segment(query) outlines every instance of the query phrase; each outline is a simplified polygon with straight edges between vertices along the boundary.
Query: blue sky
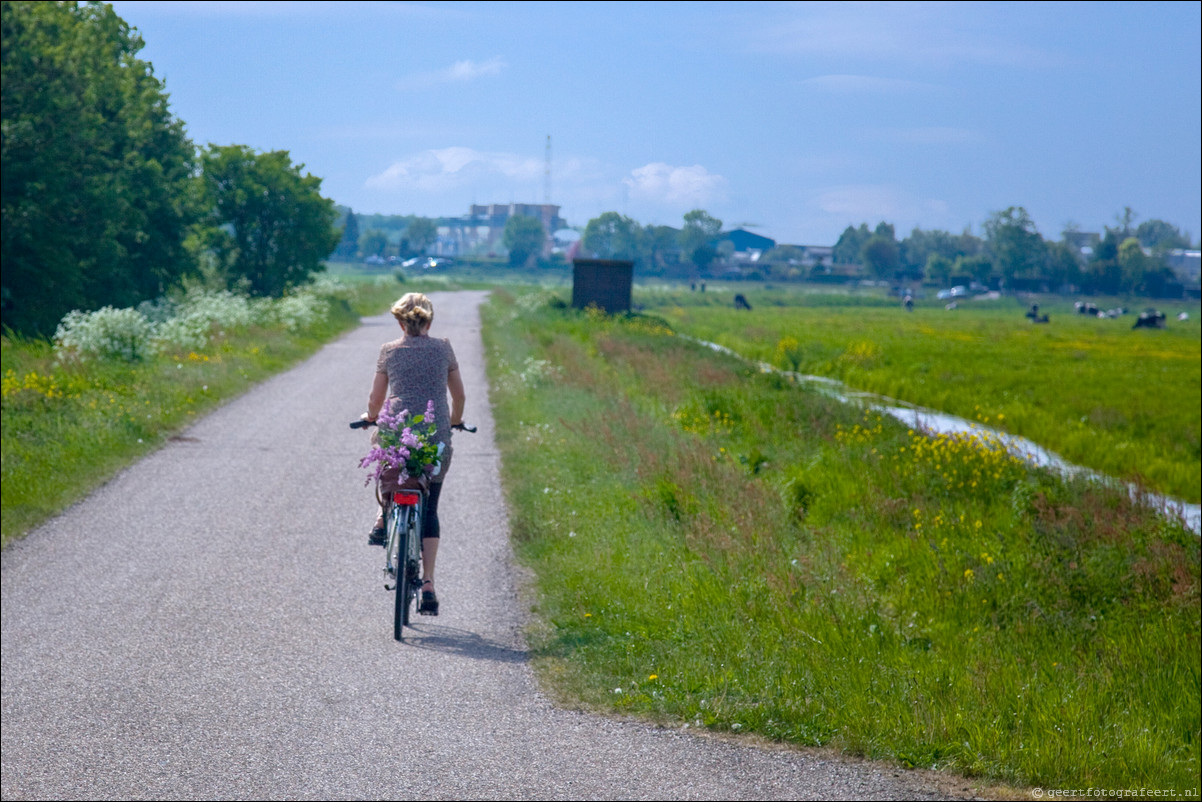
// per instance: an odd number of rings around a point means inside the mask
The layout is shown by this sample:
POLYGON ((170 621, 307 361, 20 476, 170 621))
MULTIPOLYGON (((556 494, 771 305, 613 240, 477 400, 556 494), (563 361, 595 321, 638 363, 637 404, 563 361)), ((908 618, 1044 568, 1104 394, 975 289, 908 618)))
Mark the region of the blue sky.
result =
POLYGON ((848 224, 892 222, 901 238, 913 228, 979 231, 992 211, 1025 206, 1046 238, 1058 239, 1066 223, 1099 232, 1129 205, 1140 219, 1161 218, 1199 237, 1202 227, 1202 3, 1070 3, 593 3, 185 2, 113 2, 147 42, 140 56, 153 64, 193 142, 286 150, 323 182, 323 194, 362 213, 461 215, 474 203, 544 202, 546 138, 551 135, 550 198, 574 226, 611 209, 645 223, 676 225, 694 207, 789 244, 832 244, 848 224))

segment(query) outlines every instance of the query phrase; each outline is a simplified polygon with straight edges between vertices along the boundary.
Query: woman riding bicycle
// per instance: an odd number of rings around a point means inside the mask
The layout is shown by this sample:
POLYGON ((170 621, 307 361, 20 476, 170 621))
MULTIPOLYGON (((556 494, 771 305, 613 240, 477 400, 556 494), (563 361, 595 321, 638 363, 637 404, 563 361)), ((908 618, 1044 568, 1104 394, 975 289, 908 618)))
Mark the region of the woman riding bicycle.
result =
MULTIPOLYGON (((418 613, 438 615, 438 602, 434 586, 434 569, 440 534, 437 508, 443 482, 452 458, 451 429, 462 425, 465 399, 464 387, 453 350, 448 340, 431 338, 428 333, 433 320, 433 306, 428 297, 420 293, 407 293, 394 304, 391 311, 403 330, 403 336, 381 346, 366 415, 367 420, 375 422, 386 400, 394 397, 397 410, 424 411, 432 399, 435 412, 435 440, 444 446, 440 471, 431 480, 427 497, 422 534, 422 591, 418 613)), ((368 539, 371 545, 384 545, 384 520, 382 510, 368 539)))

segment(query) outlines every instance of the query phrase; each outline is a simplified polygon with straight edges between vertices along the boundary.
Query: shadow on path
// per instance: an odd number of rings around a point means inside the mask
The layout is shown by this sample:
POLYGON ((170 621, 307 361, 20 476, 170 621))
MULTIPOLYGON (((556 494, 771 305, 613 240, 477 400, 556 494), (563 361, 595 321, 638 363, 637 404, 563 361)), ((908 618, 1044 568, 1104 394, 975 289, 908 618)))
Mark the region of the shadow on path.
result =
POLYGON ((524 649, 517 649, 489 640, 482 636, 468 630, 434 624, 426 624, 419 621, 415 627, 406 631, 405 644, 415 648, 474 659, 505 663, 522 663, 528 660, 529 652, 524 649))

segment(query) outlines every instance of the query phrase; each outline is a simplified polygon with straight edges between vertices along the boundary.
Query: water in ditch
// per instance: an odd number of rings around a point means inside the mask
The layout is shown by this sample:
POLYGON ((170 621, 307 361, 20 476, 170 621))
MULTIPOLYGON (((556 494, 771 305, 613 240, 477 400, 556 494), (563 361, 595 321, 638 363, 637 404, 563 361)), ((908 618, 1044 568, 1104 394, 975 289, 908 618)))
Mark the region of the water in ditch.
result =
MULTIPOLYGON (((1070 463, 1058 455, 1027 439, 985 426, 977 422, 868 393, 853 390, 834 379, 781 370, 767 363, 756 363, 760 370, 788 376, 796 383, 812 387, 845 403, 857 403, 867 408, 887 414, 915 429, 931 435, 952 434, 987 437, 1003 443, 1009 452, 1038 466, 1049 469, 1067 477, 1081 477, 1116 486, 1124 486, 1120 481, 1087 468, 1070 463)), ((1185 526, 1197 535, 1202 535, 1202 505, 1188 503, 1171 497, 1148 493, 1133 485, 1125 484, 1132 497, 1159 510, 1166 517, 1182 520, 1185 526)), ((731 349, 712 342, 693 339, 698 343, 718 352, 730 355, 744 361, 751 361, 731 349)))

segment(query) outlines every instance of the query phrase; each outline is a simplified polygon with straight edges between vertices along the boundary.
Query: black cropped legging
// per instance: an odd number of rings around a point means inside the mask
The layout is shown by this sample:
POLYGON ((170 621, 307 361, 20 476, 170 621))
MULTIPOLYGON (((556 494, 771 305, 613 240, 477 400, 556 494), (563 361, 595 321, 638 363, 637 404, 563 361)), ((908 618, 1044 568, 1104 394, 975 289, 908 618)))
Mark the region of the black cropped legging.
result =
POLYGON ((427 494, 422 535, 423 538, 440 538, 440 525, 437 510, 443 482, 431 482, 427 494))

